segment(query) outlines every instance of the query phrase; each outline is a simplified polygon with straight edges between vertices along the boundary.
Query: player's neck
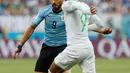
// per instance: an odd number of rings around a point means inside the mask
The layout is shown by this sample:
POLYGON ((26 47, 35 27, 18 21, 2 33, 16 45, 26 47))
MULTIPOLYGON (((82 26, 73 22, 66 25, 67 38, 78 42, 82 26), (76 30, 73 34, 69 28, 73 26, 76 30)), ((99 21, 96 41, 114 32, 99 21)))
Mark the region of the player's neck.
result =
POLYGON ((57 10, 53 10, 54 13, 59 13, 63 10, 61 9, 57 10))

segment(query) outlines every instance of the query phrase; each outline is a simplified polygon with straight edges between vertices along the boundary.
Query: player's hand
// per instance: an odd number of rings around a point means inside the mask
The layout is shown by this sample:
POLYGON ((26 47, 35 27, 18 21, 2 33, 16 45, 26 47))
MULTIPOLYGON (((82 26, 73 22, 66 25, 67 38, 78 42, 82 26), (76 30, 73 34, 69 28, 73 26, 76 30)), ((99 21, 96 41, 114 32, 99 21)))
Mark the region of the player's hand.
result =
POLYGON ((97 13, 97 11, 95 7, 90 7, 91 13, 93 15, 97 13))
POLYGON ((14 52, 14 54, 13 58, 16 59, 17 55, 18 57, 19 55, 22 50, 22 46, 20 45, 18 45, 14 52))
POLYGON ((112 33, 112 29, 110 28, 107 28, 103 29, 102 33, 104 34, 108 34, 112 33))

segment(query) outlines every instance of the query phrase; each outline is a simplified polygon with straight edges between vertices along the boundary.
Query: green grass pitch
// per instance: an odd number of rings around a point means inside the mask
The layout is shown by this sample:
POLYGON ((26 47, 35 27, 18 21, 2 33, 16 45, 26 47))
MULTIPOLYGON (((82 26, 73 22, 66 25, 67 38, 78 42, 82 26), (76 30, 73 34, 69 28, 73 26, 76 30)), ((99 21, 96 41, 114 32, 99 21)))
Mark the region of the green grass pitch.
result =
MULTIPOLYGON (((119 58, 114 60, 110 60, 101 58, 96 58, 96 69, 97 73, 130 73, 130 58, 119 58)), ((0 59, 0 73, 34 73, 34 68, 36 60, 37 59, 15 59, 17 60, 9 59, 0 59)), ((81 72, 80 68, 76 65, 76 66, 72 68, 72 73, 81 73, 81 72)))

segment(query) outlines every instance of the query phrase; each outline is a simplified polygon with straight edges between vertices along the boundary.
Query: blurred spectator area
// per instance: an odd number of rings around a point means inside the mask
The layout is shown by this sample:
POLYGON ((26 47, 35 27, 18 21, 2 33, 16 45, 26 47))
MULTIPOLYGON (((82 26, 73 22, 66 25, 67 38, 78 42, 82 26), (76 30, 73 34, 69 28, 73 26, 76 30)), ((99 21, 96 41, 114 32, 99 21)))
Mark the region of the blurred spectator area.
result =
POLYGON ((3 15, 33 15, 37 14, 37 13, 39 10, 40 9, 44 7, 44 6, 48 4, 48 0, 0 0, 0 14, 3 15))
MULTIPOLYGON (((45 8, 43 7, 49 4, 49 0, 0 0, 0 27, 5 29, 3 30, 5 30, 7 34, 10 33, 23 33, 35 18, 36 14, 38 13, 40 9, 45 8)), ((107 35, 113 38, 129 38, 130 36, 130 17, 130 0, 81 0, 83 1, 90 5, 96 7, 97 11, 97 13, 101 18, 103 20, 107 27, 111 27, 113 29, 113 33, 111 35, 107 35)), ((38 27, 36 30, 36 32, 44 33, 44 20, 38 27)), ((102 35, 93 32, 91 33, 90 31, 89 35, 93 38, 100 36, 102 35)))

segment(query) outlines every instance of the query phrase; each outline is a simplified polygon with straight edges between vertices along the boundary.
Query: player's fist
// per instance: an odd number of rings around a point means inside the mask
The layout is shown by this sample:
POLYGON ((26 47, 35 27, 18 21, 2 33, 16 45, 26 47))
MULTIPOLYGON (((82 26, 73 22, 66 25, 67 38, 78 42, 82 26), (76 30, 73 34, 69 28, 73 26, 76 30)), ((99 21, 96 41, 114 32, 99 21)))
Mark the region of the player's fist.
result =
POLYGON ((18 57, 19 55, 22 50, 22 46, 20 45, 18 45, 14 52, 13 58, 16 59, 17 55, 18 57))
POLYGON ((107 28, 103 29, 102 33, 104 34, 108 34, 112 33, 112 29, 110 28, 107 28))
POLYGON ((95 7, 90 7, 91 13, 93 15, 97 13, 97 11, 95 7))

